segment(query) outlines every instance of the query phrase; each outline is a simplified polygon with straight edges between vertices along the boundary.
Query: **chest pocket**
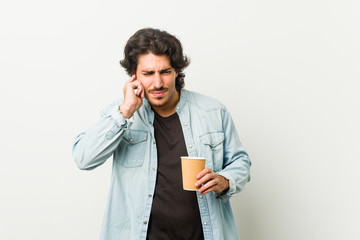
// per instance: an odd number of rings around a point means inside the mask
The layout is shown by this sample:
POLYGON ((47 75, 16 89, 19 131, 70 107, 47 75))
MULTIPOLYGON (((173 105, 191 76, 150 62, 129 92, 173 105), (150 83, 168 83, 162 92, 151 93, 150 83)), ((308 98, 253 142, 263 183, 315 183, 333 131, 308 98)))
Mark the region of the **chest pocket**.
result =
POLYGON ((204 145, 207 158, 207 161, 211 159, 212 161, 213 171, 218 171, 222 169, 223 165, 223 148, 224 136, 224 132, 211 132, 213 133, 209 133, 201 135, 200 138, 201 143, 204 145))
POLYGON ((146 131, 134 130, 129 130, 124 134, 123 139, 119 145, 117 153, 115 157, 118 163, 125 167, 138 167, 142 165, 144 161, 145 156, 148 133, 146 131))

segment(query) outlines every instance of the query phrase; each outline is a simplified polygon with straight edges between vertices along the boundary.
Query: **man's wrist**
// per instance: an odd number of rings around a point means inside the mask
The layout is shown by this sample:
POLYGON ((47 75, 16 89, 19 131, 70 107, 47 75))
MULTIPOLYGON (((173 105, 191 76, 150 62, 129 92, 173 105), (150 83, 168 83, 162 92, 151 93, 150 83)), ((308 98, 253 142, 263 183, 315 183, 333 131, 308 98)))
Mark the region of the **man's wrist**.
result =
POLYGON ((229 189, 230 185, 229 187, 229 180, 224 177, 221 175, 219 176, 223 179, 225 186, 225 187, 222 192, 221 194, 226 193, 229 189))
POLYGON ((130 110, 130 108, 125 106, 124 104, 123 104, 119 106, 119 110, 123 116, 124 118, 128 119, 132 117, 132 114, 129 114, 130 110))

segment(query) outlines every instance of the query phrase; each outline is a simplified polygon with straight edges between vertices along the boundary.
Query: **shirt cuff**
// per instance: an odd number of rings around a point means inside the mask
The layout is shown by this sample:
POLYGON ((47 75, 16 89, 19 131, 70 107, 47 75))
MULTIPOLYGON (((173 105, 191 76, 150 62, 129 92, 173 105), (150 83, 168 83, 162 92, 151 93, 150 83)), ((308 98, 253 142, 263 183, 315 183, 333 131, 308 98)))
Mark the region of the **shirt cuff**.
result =
POLYGON ((229 188, 225 191, 217 195, 216 198, 218 198, 225 202, 227 202, 235 192, 236 190, 236 188, 234 180, 230 174, 224 171, 220 171, 222 172, 218 172, 217 174, 222 176, 229 181, 229 188))
POLYGON ((132 117, 128 119, 124 118, 120 110, 119 111, 119 106, 114 106, 111 110, 110 115, 116 122, 119 125, 117 126, 124 127, 126 129, 130 128, 133 122, 133 115, 132 117))

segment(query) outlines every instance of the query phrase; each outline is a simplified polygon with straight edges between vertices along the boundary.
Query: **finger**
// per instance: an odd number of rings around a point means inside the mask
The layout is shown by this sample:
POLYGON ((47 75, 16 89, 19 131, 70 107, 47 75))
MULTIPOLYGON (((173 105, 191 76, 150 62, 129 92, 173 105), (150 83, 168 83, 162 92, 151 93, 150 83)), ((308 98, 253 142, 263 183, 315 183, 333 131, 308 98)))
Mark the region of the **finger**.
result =
POLYGON ((132 82, 136 79, 136 75, 134 73, 129 80, 128 81, 128 82, 132 82))
POLYGON ((125 95, 129 94, 129 96, 135 96, 140 97, 141 90, 139 86, 140 86, 138 81, 136 80, 132 82, 129 82, 124 88, 124 95, 127 96, 125 95))
POLYGON ((198 172, 197 179, 200 179, 207 174, 212 172, 213 171, 208 168, 204 168, 199 174, 198 172))
POLYGON ((145 91, 143 89, 141 97, 144 98, 145 98, 145 91))
POLYGON ((145 89, 142 83, 140 83, 142 82, 137 80, 138 86, 138 91, 137 93, 139 93, 136 95, 142 98, 145 98, 145 89))
POLYGON ((138 96, 142 98, 145 98, 145 91, 142 87, 141 91, 140 91, 138 96))
POLYGON ((200 188, 199 191, 202 194, 204 194, 215 190, 216 185, 217 187, 217 182, 214 180, 210 180, 212 181, 209 181, 200 188))
POLYGON ((209 181, 215 178, 216 176, 216 174, 215 173, 211 171, 210 173, 206 173, 200 180, 199 178, 199 182, 198 180, 195 185, 196 187, 200 187, 202 184, 206 184, 209 181))
POLYGON ((138 84, 137 89, 136 95, 139 96, 141 95, 142 91, 143 90, 141 85, 139 85, 138 84))
POLYGON ((131 82, 128 84, 132 89, 139 89, 141 86, 142 88, 142 86, 138 80, 135 80, 131 82))
POLYGON ((213 191, 216 193, 216 188, 214 187, 212 187, 208 189, 205 191, 199 193, 203 195, 213 191))

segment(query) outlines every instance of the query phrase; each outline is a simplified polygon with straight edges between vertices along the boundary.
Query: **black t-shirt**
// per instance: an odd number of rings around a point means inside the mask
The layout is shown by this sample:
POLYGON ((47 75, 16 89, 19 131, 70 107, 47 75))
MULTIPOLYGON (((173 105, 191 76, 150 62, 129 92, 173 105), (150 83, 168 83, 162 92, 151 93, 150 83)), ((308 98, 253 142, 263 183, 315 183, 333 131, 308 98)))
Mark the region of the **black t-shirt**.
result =
POLYGON ((152 206, 149 224, 148 228, 147 239, 152 240, 165 240, 169 239, 194 240, 204 239, 199 209, 195 191, 186 191, 182 189, 181 156, 187 156, 187 151, 179 117, 177 113, 165 118, 155 113, 154 128, 154 132, 157 145, 158 163, 158 167, 156 185, 152 206))

